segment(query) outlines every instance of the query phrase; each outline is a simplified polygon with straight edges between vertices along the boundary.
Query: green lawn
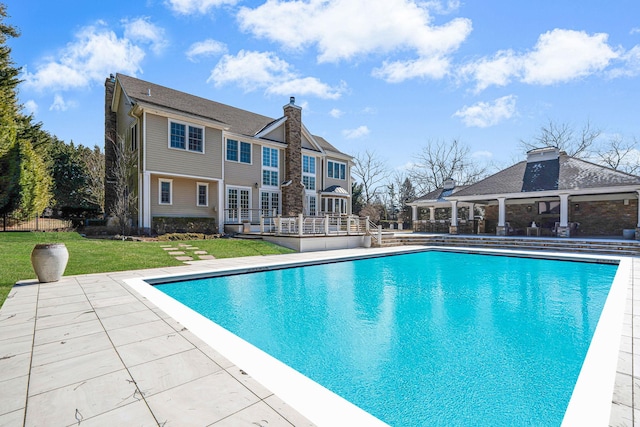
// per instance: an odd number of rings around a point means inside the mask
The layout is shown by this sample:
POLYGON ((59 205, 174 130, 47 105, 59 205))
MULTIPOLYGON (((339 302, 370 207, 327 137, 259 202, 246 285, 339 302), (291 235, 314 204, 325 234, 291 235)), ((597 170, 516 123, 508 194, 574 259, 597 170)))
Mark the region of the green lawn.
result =
POLYGON ((294 251, 260 240, 216 239, 212 240, 195 240, 175 242, 137 242, 91 239, 84 238, 76 233, 41 233, 4 232, 0 234, 0 307, 16 281, 36 278, 30 262, 30 254, 35 244, 42 243, 64 242, 69 252, 69 260, 64 275, 72 275, 140 269, 182 265, 183 263, 170 256, 162 249, 161 245, 187 243, 206 251, 217 258, 222 258, 289 253, 294 251))

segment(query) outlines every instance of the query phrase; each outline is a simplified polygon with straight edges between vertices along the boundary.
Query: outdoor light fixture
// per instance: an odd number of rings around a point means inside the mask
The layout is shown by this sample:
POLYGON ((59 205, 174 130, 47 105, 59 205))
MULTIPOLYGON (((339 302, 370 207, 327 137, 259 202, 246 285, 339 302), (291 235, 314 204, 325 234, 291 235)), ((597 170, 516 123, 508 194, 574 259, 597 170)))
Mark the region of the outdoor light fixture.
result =
POLYGON ((574 210, 577 211, 579 210, 579 204, 576 203, 574 206, 574 210))
POLYGON ((254 186, 257 190, 259 188, 259 184, 257 181, 254 185, 254 186))

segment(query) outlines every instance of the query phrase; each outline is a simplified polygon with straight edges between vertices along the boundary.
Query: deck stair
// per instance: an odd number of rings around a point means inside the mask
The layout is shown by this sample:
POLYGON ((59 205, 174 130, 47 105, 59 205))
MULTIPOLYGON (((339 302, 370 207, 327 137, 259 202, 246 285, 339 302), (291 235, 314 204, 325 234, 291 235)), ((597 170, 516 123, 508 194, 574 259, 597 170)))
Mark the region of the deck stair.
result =
POLYGON ((556 251, 579 253, 593 253, 609 255, 634 256, 640 256, 640 242, 633 240, 585 238, 554 238, 479 236, 460 235, 408 234, 383 235, 381 246, 374 241, 374 246, 386 247, 408 245, 448 246, 457 247, 490 248, 524 250, 556 251))

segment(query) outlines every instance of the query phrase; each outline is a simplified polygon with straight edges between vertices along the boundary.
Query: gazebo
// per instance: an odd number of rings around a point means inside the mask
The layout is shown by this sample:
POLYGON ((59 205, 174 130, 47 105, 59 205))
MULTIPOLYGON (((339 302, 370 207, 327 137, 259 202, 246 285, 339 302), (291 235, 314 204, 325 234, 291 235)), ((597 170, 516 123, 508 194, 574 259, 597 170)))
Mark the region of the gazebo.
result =
POLYGON ((414 230, 423 232, 425 222, 434 223, 438 221, 433 214, 435 209, 445 207, 449 209, 448 230, 441 231, 452 234, 478 232, 483 227, 460 227, 469 223, 474 224, 473 208, 484 209, 484 231, 501 236, 513 234, 544 235, 567 237, 578 234, 592 236, 630 236, 640 240, 640 211, 637 206, 640 195, 640 177, 572 157, 553 146, 528 151, 527 159, 471 185, 456 187, 452 181, 447 182, 443 187, 409 203, 413 211, 414 230), (459 220, 460 208, 467 208, 468 219, 459 220), (418 210, 429 208, 429 219, 421 218, 418 210))

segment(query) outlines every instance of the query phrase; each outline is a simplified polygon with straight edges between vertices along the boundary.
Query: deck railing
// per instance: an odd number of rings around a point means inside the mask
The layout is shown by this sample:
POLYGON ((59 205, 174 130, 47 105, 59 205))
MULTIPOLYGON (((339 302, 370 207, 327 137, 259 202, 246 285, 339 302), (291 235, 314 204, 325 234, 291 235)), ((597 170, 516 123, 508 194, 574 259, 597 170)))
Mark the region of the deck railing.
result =
POLYGON ((360 217, 353 215, 339 215, 309 216, 300 215, 292 217, 272 216, 263 216, 260 220, 260 234, 266 234, 308 236, 337 235, 362 235, 371 233, 371 223, 368 217, 360 217))

